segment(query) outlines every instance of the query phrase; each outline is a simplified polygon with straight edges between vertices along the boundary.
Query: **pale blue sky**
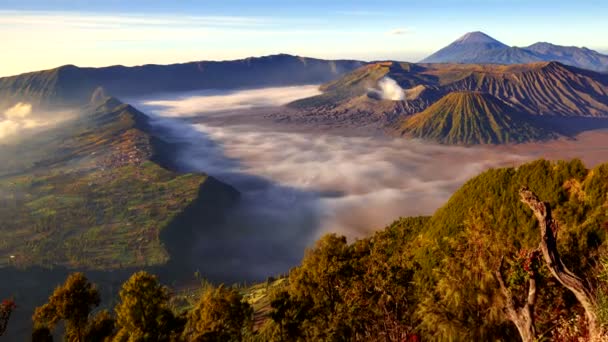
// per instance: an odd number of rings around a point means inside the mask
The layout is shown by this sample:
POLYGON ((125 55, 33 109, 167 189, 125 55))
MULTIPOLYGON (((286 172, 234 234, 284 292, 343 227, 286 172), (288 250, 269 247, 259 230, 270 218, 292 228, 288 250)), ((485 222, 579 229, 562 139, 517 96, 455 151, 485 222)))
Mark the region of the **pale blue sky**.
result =
POLYGON ((549 41, 556 44, 584 46, 606 52, 608 48, 608 25, 605 18, 608 12, 608 1, 451 0, 341 1, 199 0, 107 0, 103 1, 65 0, 0 0, 0 35, 3 49, 0 67, 0 76, 54 67, 65 64, 75 64, 81 66, 128 65, 183 62, 195 60, 230 59, 278 53, 289 53, 322 58, 389 59, 416 61, 449 43, 468 31, 480 30, 509 45, 524 46, 539 41, 549 41))

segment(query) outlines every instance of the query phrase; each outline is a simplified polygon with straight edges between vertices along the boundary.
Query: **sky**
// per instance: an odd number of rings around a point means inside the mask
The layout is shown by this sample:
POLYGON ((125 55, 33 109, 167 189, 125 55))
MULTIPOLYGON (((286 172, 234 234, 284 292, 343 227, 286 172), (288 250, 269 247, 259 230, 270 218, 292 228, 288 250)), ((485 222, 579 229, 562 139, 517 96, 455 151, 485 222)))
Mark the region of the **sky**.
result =
POLYGON ((71 64, 86 66, 164 64, 202 60, 222 60, 281 53, 287 53, 313 57, 370 60, 390 59, 416 62, 470 31, 482 31, 509 45, 524 46, 540 41, 548 41, 556 44, 582 46, 608 53, 608 27, 605 16, 608 11, 608 1, 522 0, 376 0, 372 1, 286 0, 163 0, 0 0, 0 40, 2 48, 0 58, 0 77, 71 64))

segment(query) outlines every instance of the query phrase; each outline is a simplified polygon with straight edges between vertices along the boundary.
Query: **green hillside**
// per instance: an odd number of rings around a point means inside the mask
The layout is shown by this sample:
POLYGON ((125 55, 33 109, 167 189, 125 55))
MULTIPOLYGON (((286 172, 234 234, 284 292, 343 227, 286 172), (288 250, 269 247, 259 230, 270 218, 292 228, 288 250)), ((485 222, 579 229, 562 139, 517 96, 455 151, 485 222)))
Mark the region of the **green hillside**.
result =
POLYGON ((62 265, 71 268, 110 269, 163 264, 171 258, 160 234, 181 214, 204 197, 237 193, 231 187, 205 187, 211 180, 206 175, 178 174, 160 165, 163 152, 172 148, 149 134, 147 117, 132 107, 111 98, 100 103, 83 108, 78 118, 38 136, 26 139, 14 145, 0 147, 0 155, 11 156, 14 161, 0 168, 0 215, 2 222, 0 229, 0 266, 62 265))
POLYGON ((401 127, 402 134, 418 138, 426 139, 448 144, 497 144, 529 141, 545 139, 551 136, 547 130, 534 123, 524 114, 517 113, 515 109, 503 102, 488 94, 473 92, 452 92, 442 98, 423 111, 407 119, 401 127))

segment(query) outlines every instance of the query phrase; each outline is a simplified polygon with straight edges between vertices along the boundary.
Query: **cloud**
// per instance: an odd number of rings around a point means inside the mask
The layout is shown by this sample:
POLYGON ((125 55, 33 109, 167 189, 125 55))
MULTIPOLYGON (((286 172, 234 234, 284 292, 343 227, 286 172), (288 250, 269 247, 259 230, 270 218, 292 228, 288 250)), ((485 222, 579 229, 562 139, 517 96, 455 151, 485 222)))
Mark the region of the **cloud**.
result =
POLYGON ((351 16, 367 16, 365 17, 374 16, 386 16, 391 14, 390 12, 382 11, 362 10, 345 10, 341 11, 337 11, 336 14, 351 16))
POLYGON ((218 91, 204 91, 181 96, 174 99, 146 100, 142 101, 143 105, 155 111, 162 111, 163 115, 167 116, 191 116, 197 113, 219 111, 234 110, 238 110, 263 107, 279 106, 301 98, 308 97, 320 94, 319 85, 308 85, 310 86, 283 87, 243 90, 234 92, 218 91))
POLYGON ((181 27, 261 27, 270 26, 272 22, 271 18, 259 17, 233 16, 182 16, 160 15, 102 15, 93 13, 26 11, 0 11, 0 24, 30 26, 68 26, 74 28, 103 28, 112 29, 127 26, 145 28, 154 27, 154 26, 163 28, 176 26, 181 27))
POLYGON ((31 104, 20 102, 0 113, 0 139, 5 139, 14 137, 24 132, 46 127, 53 124, 64 120, 74 114, 68 111, 56 111, 51 113, 37 112, 35 113, 31 104))
POLYGON ((400 35, 409 34, 411 31, 409 29, 405 28, 398 28, 391 30, 388 32, 386 32, 390 35, 400 35))
POLYGON ((4 112, 4 117, 5 115, 6 120, 20 120, 24 119, 31 114, 32 110, 32 105, 28 103, 22 103, 20 102, 8 109, 4 112))
POLYGON ((36 120, 28 119, 32 112, 32 108, 31 104, 19 102, 12 107, 4 111, 2 116, 0 116, 0 139, 13 136, 24 129, 32 128, 38 126, 38 122, 36 120))

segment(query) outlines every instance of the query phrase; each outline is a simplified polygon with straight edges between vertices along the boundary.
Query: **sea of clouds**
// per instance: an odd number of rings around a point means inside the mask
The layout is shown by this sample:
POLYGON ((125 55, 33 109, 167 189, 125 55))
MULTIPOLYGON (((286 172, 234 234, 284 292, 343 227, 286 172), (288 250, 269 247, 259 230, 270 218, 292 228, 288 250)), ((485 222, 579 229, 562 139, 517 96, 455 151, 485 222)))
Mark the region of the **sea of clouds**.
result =
POLYGON ((181 143, 175 158, 185 171, 206 172, 233 186, 241 192, 242 200, 238 210, 209 239, 202 239, 199 260, 216 260, 205 268, 210 273, 223 263, 221 269, 248 274, 252 278, 286 271, 302 257, 303 250, 323 234, 333 232, 354 238, 367 236, 401 216, 429 215, 446 202, 452 193, 470 178, 491 167, 519 164, 524 157, 486 148, 450 147, 399 138, 348 136, 308 131, 287 131, 274 124, 248 124, 212 125, 191 123, 191 116, 217 115, 218 111, 281 105, 295 99, 296 94, 315 94, 315 89, 289 87, 208 94, 194 94, 143 100, 135 105, 155 118, 155 124, 164 129, 165 139, 181 143), (222 257, 218 264, 218 252, 222 257))

